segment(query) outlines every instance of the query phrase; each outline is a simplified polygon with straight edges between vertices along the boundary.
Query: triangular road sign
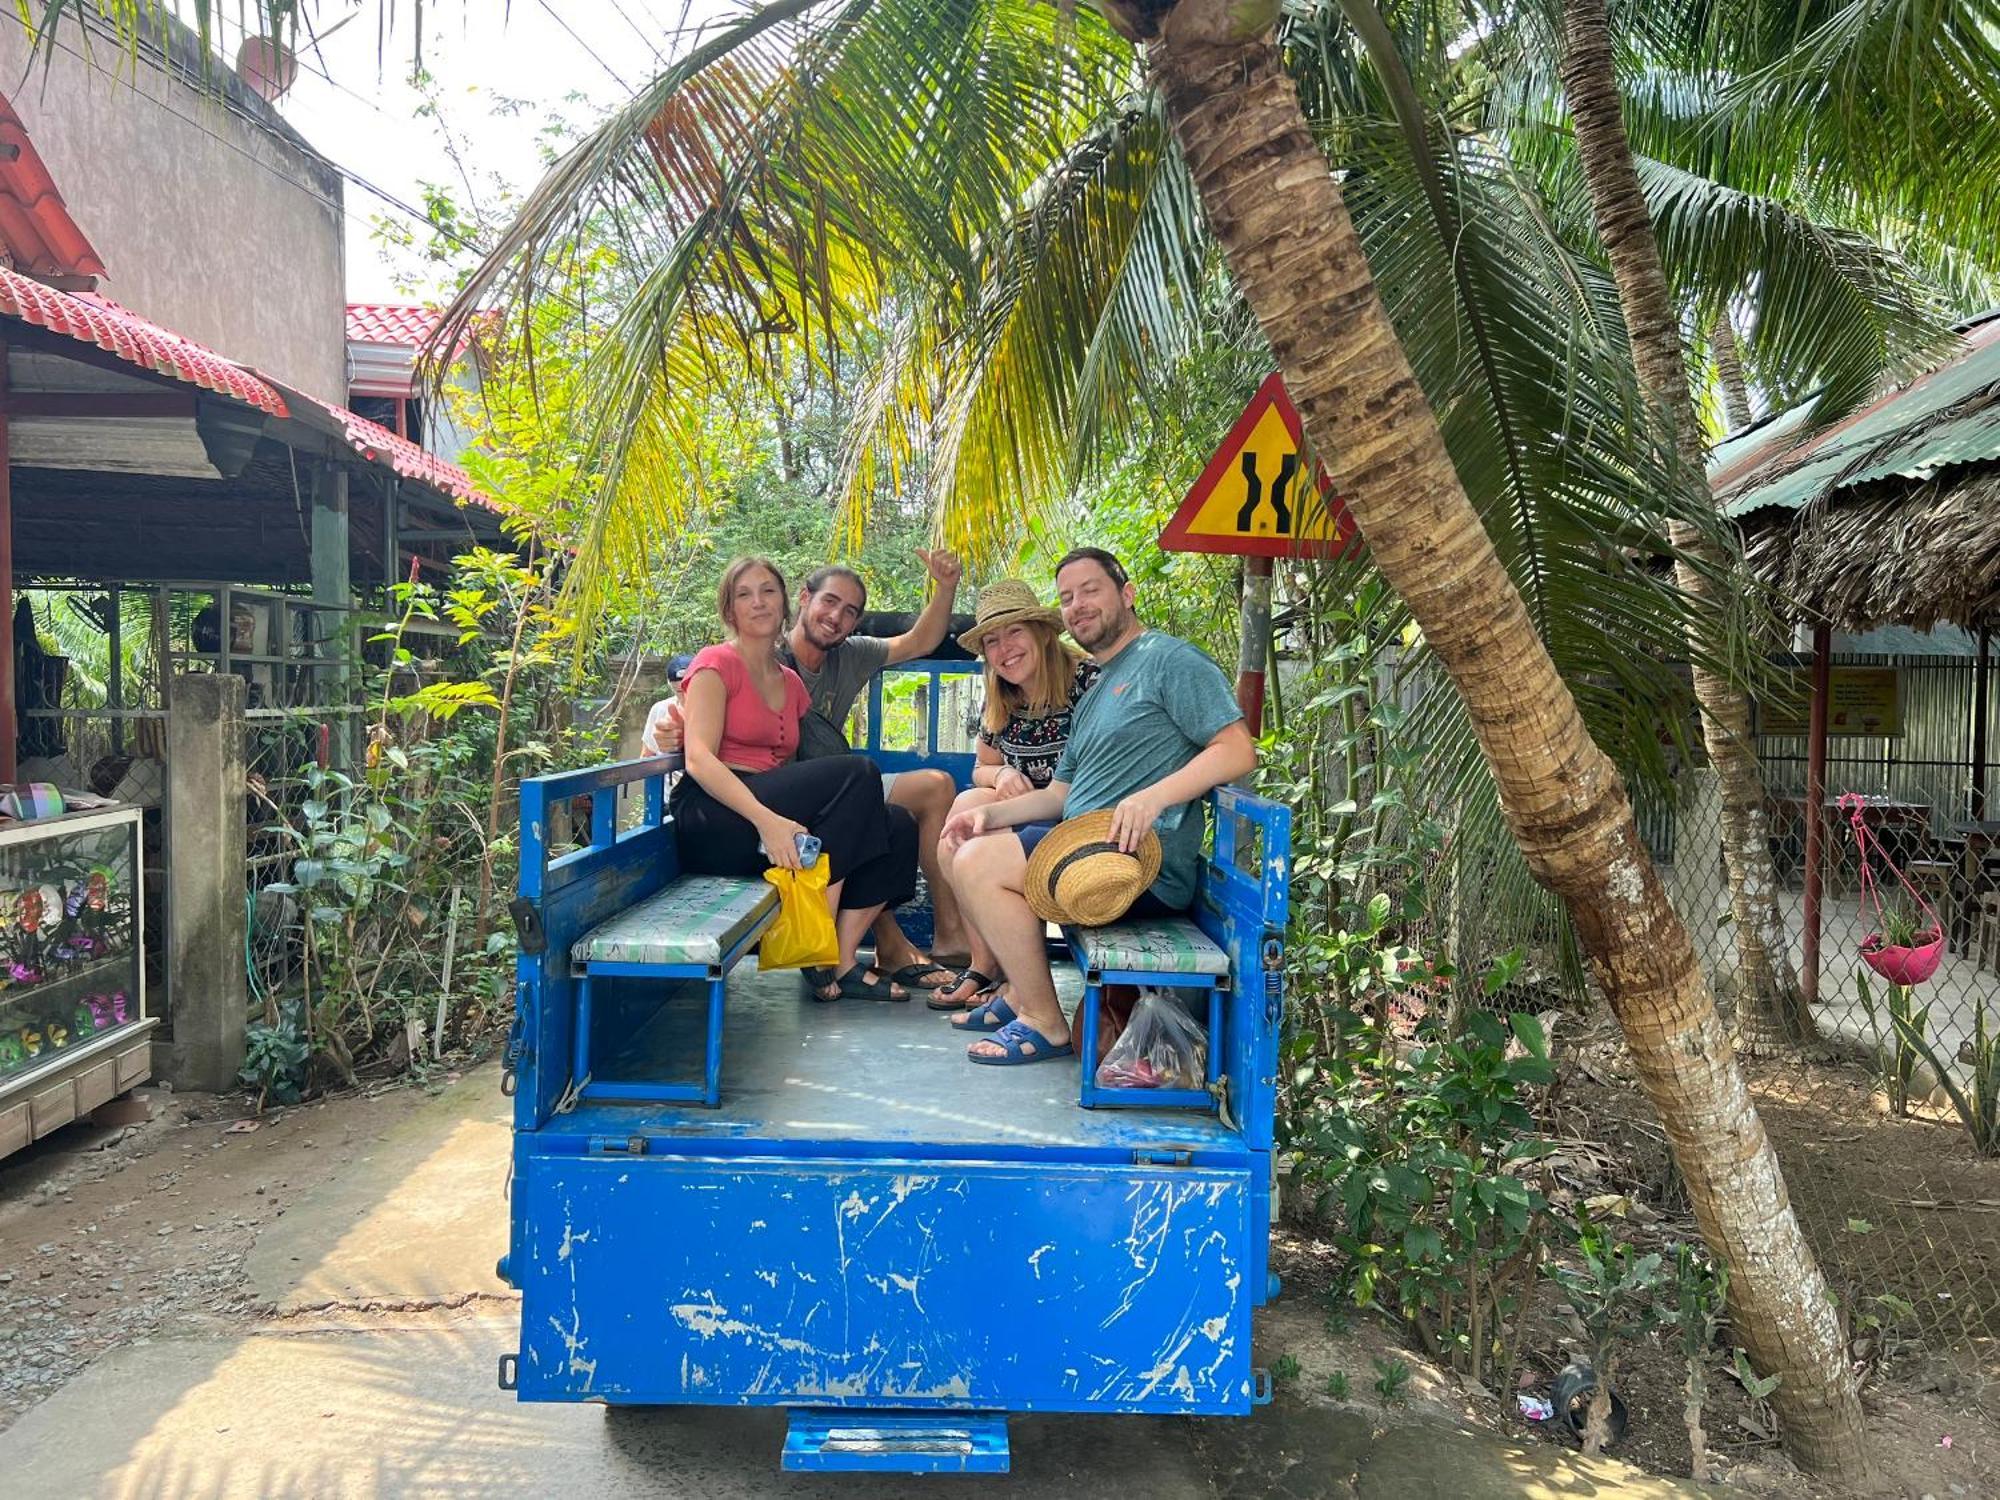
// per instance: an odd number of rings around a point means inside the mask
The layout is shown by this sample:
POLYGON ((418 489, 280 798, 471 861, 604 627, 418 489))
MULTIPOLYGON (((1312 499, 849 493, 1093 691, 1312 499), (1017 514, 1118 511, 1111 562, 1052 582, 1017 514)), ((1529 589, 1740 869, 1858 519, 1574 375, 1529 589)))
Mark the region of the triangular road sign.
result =
POLYGON ((1311 485, 1305 481, 1301 420, 1276 372, 1265 379, 1158 538, 1165 550, 1277 557, 1335 557, 1353 546, 1358 532, 1342 501, 1332 491, 1324 470, 1316 467, 1311 485))

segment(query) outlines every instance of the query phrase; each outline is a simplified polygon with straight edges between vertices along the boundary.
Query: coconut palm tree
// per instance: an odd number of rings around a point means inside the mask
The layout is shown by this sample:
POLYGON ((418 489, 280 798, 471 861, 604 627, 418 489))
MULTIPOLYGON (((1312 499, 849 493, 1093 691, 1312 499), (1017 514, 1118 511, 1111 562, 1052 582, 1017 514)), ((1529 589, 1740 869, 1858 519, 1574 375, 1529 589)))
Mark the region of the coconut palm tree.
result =
MULTIPOLYGON (((1692 403, 1677 306, 1672 299, 1624 128, 1605 0, 1565 0, 1563 74, 1576 143, 1601 239, 1616 279, 1636 367, 1666 448, 1677 456, 1679 484, 1709 502, 1703 438, 1692 403)), ((1740 682, 1697 662, 1692 673, 1708 755, 1720 789, 1722 844, 1739 966, 1739 1014, 1746 1042, 1768 1046, 1807 1039, 1815 1030, 1791 967, 1786 926, 1778 903, 1781 889, 1771 854, 1768 803, 1754 747, 1749 699, 1740 682)), ((1675 524, 1676 574, 1683 589, 1719 613, 1727 597, 1728 557, 1697 528, 1675 524)))

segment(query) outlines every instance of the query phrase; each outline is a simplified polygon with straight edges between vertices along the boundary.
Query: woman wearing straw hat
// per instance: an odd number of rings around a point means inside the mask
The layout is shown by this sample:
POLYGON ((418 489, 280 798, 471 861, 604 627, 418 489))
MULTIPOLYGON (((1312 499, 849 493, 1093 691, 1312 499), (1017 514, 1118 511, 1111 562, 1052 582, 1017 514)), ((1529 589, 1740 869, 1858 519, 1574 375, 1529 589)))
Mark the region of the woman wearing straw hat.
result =
MULTIPOLYGON (((1074 707, 1101 671, 1097 664, 1061 639, 1061 614, 1041 604, 1031 586, 1017 578, 996 580, 980 592, 973 628, 959 637, 961 646, 984 660, 985 704, 978 734, 973 786, 954 801, 952 813, 1009 799, 1048 786, 1069 738, 1074 707)), ((974 929, 968 966, 926 1002, 934 1010, 962 1010, 974 1006, 998 987, 998 962, 974 929)), ((940 867, 949 870, 949 860, 941 855, 940 867)))

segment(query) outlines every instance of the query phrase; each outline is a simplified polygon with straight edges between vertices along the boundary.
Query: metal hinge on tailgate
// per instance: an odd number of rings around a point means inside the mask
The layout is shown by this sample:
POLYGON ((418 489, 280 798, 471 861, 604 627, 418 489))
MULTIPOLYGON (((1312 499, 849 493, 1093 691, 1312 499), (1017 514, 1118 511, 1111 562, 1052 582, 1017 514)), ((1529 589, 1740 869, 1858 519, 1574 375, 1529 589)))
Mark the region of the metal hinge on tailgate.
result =
POLYGON ((595 1156, 611 1154, 644 1155, 648 1149, 647 1137, 635 1135, 627 1137, 591 1136, 588 1142, 588 1154, 595 1156))
POLYGON ((1142 1148, 1133 1150, 1134 1165, 1168 1167, 1192 1167, 1192 1150, 1168 1148, 1142 1148))

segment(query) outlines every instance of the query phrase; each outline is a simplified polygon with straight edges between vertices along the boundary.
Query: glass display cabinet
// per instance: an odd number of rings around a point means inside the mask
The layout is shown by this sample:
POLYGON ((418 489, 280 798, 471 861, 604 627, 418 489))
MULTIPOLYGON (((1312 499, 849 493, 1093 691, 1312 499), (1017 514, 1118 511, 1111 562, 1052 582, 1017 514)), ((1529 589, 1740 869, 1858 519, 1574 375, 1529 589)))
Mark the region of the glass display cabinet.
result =
POLYGON ((149 1076, 151 1019, 145 1011, 139 807, 116 806, 24 822, 0 822, 0 1157, 92 1111, 149 1076))

